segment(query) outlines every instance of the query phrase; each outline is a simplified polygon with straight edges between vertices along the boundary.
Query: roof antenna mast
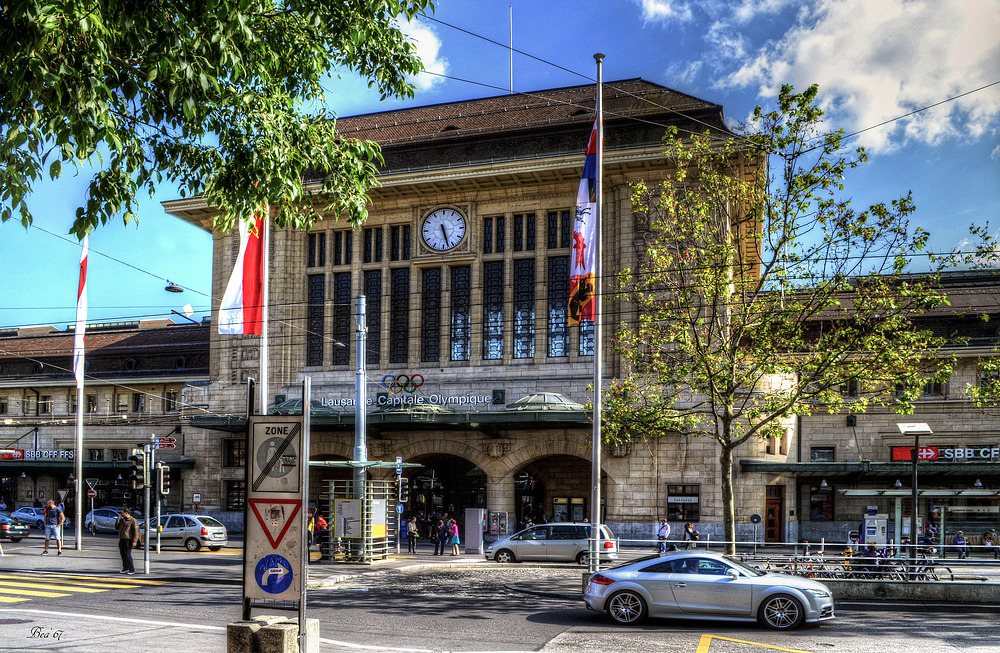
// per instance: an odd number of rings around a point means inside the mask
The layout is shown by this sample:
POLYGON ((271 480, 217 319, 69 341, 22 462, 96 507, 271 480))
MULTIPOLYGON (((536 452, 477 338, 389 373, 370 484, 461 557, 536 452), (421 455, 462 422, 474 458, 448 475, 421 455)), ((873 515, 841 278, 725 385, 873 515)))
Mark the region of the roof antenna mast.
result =
POLYGON ((510 61, 510 94, 513 94, 513 44, 512 46, 513 38, 512 11, 512 5, 509 5, 509 14, 510 36, 510 47, 509 51, 510 61))

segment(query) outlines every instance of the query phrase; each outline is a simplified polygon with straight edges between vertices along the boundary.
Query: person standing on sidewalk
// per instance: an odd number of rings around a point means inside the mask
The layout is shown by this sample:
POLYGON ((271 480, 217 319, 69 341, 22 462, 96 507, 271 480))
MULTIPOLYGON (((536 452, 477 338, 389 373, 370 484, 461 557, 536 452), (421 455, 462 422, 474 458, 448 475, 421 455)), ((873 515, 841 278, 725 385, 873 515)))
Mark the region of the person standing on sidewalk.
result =
POLYGON ((434 555, 443 555, 445 544, 449 537, 448 528, 446 527, 443 519, 439 518, 436 523, 432 528, 431 536, 434 541, 435 545, 434 555))
POLYGON ((48 554, 50 538, 56 540, 57 555, 62 556, 61 528, 65 520, 65 516, 62 510, 51 499, 49 499, 43 512, 44 523, 45 539, 44 549, 42 555, 48 554))
POLYGON ((459 552, 460 539, 459 534, 459 528, 455 519, 451 519, 448 531, 449 535, 449 542, 452 548, 452 556, 456 556, 460 555, 459 552))
POLYGON ((137 544, 139 537, 139 525, 137 521, 131 514, 130 510, 126 506, 121 512, 116 520, 115 525, 119 538, 119 548, 122 561, 122 569, 120 573, 126 573, 130 576, 135 574, 132 556, 132 550, 137 544))
POLYGON ((416 517, 411 517, 408 521, 406 527, 408 546, 408 553, 416 553, 416 541, 419 536, 419 532, 416 517))
POLYGON ((661 518, 659 526, 657 530, 658 544, 658 551, 663 554, 667 549, 667 541, 670 535, 670 527, 666 519, 667 518, 661 518))

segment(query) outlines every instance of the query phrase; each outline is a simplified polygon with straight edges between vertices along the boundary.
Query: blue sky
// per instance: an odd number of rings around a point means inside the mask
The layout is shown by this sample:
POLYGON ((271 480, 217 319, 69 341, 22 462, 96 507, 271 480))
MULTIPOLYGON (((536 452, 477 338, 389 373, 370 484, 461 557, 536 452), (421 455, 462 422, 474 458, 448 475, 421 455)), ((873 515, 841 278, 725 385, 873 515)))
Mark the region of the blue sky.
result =
MULTIPOLYGON (((513 47, 537 58, 513 54, 513 90, 531 91, 586 83, 595 73, 593 53, 604 52, 604 81, 640 77, 723 105, 729 122, 744 120, 757 105, 769 106, 782 82, 802 88, 818 82, 830 127, 853 133, 1000 80, 1000 0, 753 0, 731 1, 715 0, 439 0, 434 21, 423 19, 407 26, 432 74, 417 76, 418 94, 409 104, 421 105, 503 94, 511 83, 510 52, 475 35, 507 44, 512 36, 509 14, 513 12, 513 47)), ((994 231, 1000 209, 1000 88, 1000 84, 860 134, 849 143, 868 147, 872 161, 848 178, 848 191, 857 207, 898 197, 912 189, 917 210, 911 221, 931 232, 933 250, 948 250, 963 243, 968 223, 989 223, 994 231)), ((190 301, 198 318, 209 313, 211 285, 211 236, 165 214, 159 202, 178 197, 174 189, 164 184, 153 199, 142 204, 137 225, 108 224, 90 236, 89 288, 90 322, 167 316, 190 301), (167 279, 188 289, 182 295, 164 292, 167 279)), ((0 225, 0 256, 4 262, 0 298, 0 327, 46 324, 61 325, 73 321, 80 247, 67 232, 87 179, 83 174, 39 187, 31 201, 37 228, 26 230, 14 221, 0 225)), ((347 75, 329 84, 329 109, 343 116, 400 107, 401 101, 380 102, 364 82, 347 75)))

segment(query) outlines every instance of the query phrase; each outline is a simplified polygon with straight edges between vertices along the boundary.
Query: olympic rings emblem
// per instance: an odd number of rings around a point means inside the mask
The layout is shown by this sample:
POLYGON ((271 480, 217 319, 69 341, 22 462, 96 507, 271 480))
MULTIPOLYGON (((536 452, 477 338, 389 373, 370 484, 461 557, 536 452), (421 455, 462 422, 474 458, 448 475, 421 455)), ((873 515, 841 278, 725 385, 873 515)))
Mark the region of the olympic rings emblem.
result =
POLYGON ((411 376, 405 375, 393 376, 395 375, 385 375, 382 379, 381 385, 393 393, 397 394, 402 391, 412 394, 418 388, 422 386, 424 382, 424 377, 418 373, 411 376))

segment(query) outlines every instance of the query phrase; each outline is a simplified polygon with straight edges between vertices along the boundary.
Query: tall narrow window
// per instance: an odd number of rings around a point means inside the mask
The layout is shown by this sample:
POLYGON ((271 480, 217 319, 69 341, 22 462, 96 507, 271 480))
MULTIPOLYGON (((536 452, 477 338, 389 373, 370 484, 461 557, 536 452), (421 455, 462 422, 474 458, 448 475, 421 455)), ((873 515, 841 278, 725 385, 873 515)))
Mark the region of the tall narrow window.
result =
POLYGON ((519 259, 514 262, 514 291, 513 358, 534 358, 535 282, 535 259, 519 259))
POLYGON ((440 268, 424 269, 422 279, 421 341, 421 351, 420 358, 421 362, 438 362, 440 358, 441 320, 441 291, 442 277, 440 268))
POLYGON ((349 361, 349 347, 347 346, 350 341, 351 291, 351 272, 344 272, 334 274, 333 309, 333 315, 332 336, 334 341, 332 345, 332 365, 347 365, 349 361))
POLYGON ((525 215, 525 249, 529 251, 535 250, 536 242, 536 218, 534 213, 525 215))
POLYGON ((535 249, 535 214, 515 214, 513 217, 513 249, 515 252, 522 251, 531 251, 535 249))
POLYGON ((308 247, 308 259, 307 263, 308 267, 321 267, 326 265, 326 233, 321 232, 319 233, 312 233, 308 234, 307 249, 308 247))
POLYGON ((165 393, 163 403, 163 408, 164 412, 173 412, 178 410, 179 402, 179 393, 175 390, 167 390, 165 393))
POLYGON ((496 245, 495 250, 497 253, 501 253, 505 251, 505 216, 498 216, 495 218, 496 228, 496 235, 495 239, 496 245))
POLYGON ((493 252, 493 218, 488 217, 483 219, 483 253, 489 254, 493 252))
POLYGON ((513 217, 513 251, 516 252, 523 251, 524 247, 524 236, 523 231, 524 219, 524 215, 520 214, 515 214, 513 217))
POLYGON ((365 271, 364 281, 366 300, 366 319, 368 329, 366 355, 368 365, 380 365, 381 339, 381 315, 382 275, 381 271, 365 271))
POLYGON ((390 260, 394 261, 410 259, 410 237, 411 229, 409 225, 403 226, 395 226, 391 227, 390 238, 390 260))
POLYGON ((450 358, 454 361, 470 361, 471 317, 471 268, 467 266, 451 268, 451 335, 450 358))
POLYGON ((553 257, 548 260, 548 310, 547 341, 548 357, 565 357, 569 355, 568 323, 567 319, 569 290, 569 257, 553 257))
POLYGON ((363 263, 381 262, 383 259, 383 228, 369 228, 364 230, 364 244, 363 263))
POLYGON ((504 263, 500 261, 483 263, 483 358, 487 360, 501 360, 503 356, 503 309, 504 287, 504 263))
POLYGON ((320 274, 316 275, 309 275, 307 279, 308 291, 306 350, 306 366, 320 366, 323 362, 324 305, 325 295, 325 275, 320 274))
POLYGON ((579 335, 578 354, 581 356, 594 356, 594 322, 591 320, 582 320, 579 325, 579 335))
POLYGON ((353 231, 348 230, 334 232, 334 242, 333 265, 351 265, 353 256, 353 231))
POLYGON ((392 269, 390 317, 391 323, 389 348, 390 346, 389 363, 408 363, 409 323, 410 268, 392 269))

